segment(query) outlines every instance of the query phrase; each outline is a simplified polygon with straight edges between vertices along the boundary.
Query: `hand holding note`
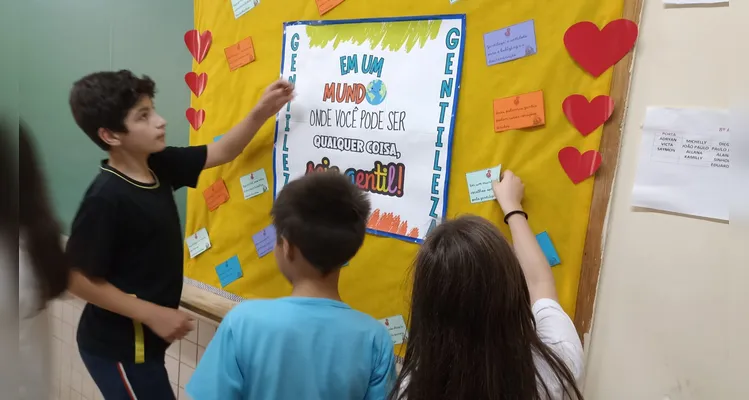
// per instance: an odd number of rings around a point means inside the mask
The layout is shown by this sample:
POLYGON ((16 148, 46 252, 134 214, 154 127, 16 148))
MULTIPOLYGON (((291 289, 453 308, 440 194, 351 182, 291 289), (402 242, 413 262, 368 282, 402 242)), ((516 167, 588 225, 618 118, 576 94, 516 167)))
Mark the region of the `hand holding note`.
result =
POLYGON ((500 206, 505 214, 506 213, 517 210, 522 210, 522 205, 521 205, 524 194, 524 185, 520 178, 516 176, 511 170, 505 170, 500 181, 494 181, 492 184, 494 193, 500 206))

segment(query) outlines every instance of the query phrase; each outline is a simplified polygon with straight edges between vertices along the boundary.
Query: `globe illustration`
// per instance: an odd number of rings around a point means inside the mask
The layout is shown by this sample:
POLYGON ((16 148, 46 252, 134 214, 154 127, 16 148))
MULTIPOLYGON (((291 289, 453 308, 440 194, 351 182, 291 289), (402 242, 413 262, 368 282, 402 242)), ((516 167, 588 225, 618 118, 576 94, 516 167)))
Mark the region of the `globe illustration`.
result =
POLYGON ((381 104, 384 100, 387 94, 387 89, 385 83, 379 79, 375 79, 368 84, 366 90, 366 98, 368 102, 372 105, 377 105, 381 104))

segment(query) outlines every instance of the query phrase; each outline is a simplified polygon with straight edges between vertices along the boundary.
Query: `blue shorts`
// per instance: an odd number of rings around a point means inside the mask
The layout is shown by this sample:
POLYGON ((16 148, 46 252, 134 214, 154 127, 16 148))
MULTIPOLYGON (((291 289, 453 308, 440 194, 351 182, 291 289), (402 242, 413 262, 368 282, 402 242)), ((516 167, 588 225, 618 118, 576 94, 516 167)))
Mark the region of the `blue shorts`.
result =
POLYGON ((175 396, 165 367, 164 360, 156 361, 148 361, 144 363, 136 364, 132 362, 119 362, 97 356, 80 350, 81 357, 92 378, 106 400, 174 400, 175 396))

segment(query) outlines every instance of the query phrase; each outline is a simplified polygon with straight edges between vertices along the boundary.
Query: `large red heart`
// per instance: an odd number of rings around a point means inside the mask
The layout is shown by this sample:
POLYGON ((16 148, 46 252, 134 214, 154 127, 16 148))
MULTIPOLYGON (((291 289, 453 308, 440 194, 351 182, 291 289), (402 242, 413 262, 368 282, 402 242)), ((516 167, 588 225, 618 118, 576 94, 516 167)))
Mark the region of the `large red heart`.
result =
POLYGON ((614 102, 609 96, 603 95, 598 96, 589 102, 585 96, 579 94, 575 94, 566 98, 563 103, 563 111, 569 121, 583 136, 587 136, 607 121, 611 116, 614 110, 614 102))
POLYGON ((592 22, 581 22, 574 25, 567 30, 564 36, 564 43, 572 58, 585 70, 597 78, 624 57, 632 48, 636 41, 638 34, 637 24, 632 21, 624 19, 620 19, 610 22, 602 31, 592 22))
POLYGON ((190 123, 194 130, 199 130, 202 125, 205 119, 205 111, 201 109, 196 111, 193 107, 186 110, 186 118, 190 123))
POLYGON ((574 147, 567 147, 559 150, 558 157, 560 162, 564 170, 573 183, 577 184, 594 175, 600 166, 602 161, 601 155, 598 151, 590 150, 582 154, 574 147))
POLYGON ((196 74, 195 72, 188 72, 184 78, 186 83, 192 92, 198 97, 202 94, 206 87, 207 83, 207 73, 196 74))
POLYGON ((193 30, 187 31, 184 36, 184 42, 195 60, 199 63, 201 63, 207 54, 212 42, 212 33, 209 31, 204 31, 201 35, 197 30, 193 30))

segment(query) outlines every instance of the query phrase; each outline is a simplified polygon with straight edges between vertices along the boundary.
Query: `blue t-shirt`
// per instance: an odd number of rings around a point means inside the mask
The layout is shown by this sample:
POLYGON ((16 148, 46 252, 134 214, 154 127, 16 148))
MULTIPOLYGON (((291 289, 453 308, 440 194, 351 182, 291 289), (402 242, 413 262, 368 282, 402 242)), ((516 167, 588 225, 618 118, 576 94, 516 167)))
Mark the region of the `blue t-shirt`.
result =
POLYGON ((352 309, 344 303, 328 299, 293 297, 271 300, 255 300, 241 303, 227 314, 205 352, 186 389, 188 394, 195 400, 225 400, 242 399, 265 400, 382 400, 387 398, 395 379, 395 361, 393 343, 385 327, 372 317, 352 309))

